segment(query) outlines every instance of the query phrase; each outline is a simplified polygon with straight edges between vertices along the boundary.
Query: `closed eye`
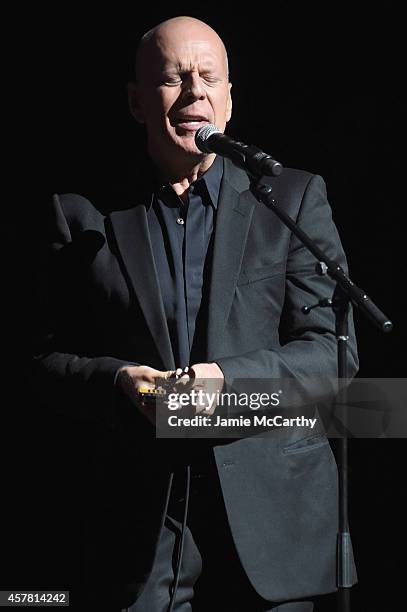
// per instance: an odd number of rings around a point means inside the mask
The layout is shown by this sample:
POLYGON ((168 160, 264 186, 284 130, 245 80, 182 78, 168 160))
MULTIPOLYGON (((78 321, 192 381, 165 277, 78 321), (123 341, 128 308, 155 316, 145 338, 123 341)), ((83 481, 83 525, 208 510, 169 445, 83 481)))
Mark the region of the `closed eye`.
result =
POLYGON ((176 85, 181 83, 182 81, 180 77, 175 75, 173 76, 164 76, 162 80, 162 83, 166 85, 176 85))
MULTIPOLYGON (((163 85, 172 86, 178 85, 188 80, 190 76, 190 72, 180 72, 182 73, 171 75, 164 75, 162 81, 163 85)), ((201 73, 200 76, 201 80, 210 85, 219 83, 223 80, 215 75, 211 73, 201 73)))
POLYGON ((201 73, 201 78, 206 81, 209 82, 213 83, 220 82, 222 79, 217 76, 217 75, 210 73, 203 73, 202 75, 201 73))

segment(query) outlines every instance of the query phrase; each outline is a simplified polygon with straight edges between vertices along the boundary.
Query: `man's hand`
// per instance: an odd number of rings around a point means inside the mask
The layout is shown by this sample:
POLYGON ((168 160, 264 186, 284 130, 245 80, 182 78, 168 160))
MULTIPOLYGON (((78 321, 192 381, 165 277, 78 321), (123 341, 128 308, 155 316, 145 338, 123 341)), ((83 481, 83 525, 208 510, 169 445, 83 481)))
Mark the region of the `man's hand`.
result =
POLYGON ((216 363, 199 363, 190 367, 187 372, 179 370, 176 371, 176 375, 181 377, 174 385, 174 390, 180 393, 195 391, 195 397, 196 403, 194 406, 196 415, 202 412, 209 416, 213 414, 218 404, 219 395, 223 389, 224 381, 224 376, 222 371, 216 363))
POLYGON ((152 424, 155 424, 155 404, 151 403, 143 402, 139 390, 144 387, 155 389, 157 379, 168 378, 176 374, 172 371, 160 371, 148 366, 143 365, 141 366, 126 366, 120 369, 117 378, 116 385, 124 394, 140 411, 152 424))

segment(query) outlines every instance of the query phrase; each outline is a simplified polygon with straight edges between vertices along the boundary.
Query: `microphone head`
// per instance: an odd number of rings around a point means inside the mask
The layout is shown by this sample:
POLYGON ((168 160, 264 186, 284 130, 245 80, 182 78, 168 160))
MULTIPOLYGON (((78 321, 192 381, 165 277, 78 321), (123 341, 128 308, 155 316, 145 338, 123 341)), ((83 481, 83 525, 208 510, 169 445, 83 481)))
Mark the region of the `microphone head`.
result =
POLYGON ((210 153, 212 152, 208 145, 207 141, 213 134, 218 133, 223 133, 215 125, 211 124, 206 124, 206 125, 198 129, 195 135, 195 143, 199 150, 205 153, 210 153))

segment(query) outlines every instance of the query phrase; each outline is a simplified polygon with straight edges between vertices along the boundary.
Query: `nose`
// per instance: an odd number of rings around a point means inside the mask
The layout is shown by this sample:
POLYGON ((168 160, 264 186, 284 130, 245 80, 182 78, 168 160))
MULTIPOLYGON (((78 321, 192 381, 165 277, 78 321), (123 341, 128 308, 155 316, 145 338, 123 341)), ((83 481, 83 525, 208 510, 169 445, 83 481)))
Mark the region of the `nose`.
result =
POLYGON ((202 99, 206 97, 206 92, 201 80, 198 72, 190 72, 184 82, 184 90, 185 94, 194 99, 202 99))

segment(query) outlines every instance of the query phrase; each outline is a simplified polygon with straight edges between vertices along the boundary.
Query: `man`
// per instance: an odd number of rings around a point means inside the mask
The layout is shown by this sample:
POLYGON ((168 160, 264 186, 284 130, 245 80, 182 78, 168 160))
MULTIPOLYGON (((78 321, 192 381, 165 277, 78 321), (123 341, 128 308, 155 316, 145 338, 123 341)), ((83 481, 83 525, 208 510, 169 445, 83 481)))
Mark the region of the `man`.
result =
MULTIPOLYGON (((268 208, 257 203, 250 191, 248 175, 222 158, 201 153, 195 145, 195 132, 208 122, 223 131, 231 116, 232 106, 226 50, 219 36, 206 24, 186 16, 164 22, 143 36, 137 53, 136 80, 128 85, 131 114, 146 127, 148 152, 154 171, 138 179, 138 199, 104 214, 85 198, 74 194, 55 196, 47 227, 50 248, 46 256, 40 332, 37 342, 34 381, 42 402, 57 409, 71 426, 73 445, 71 478, 82 470, 70 519, 76 525, 79 553, 72 544, 71 556, 81 560, 63 577, 71 589, 73 606, 89 602, 93 609, 160 612, 166 610, 280 610, 286 612, 312 611, 312 596, 334 591, 337 520, 336 466, 327 440, 321 431, 311 436, 296 428, 288 433, 209 444, 193 439, 188 445, 172 440, 157 440, 154 434, 154 407, 140 399, 141 387, 154 387, 159 378, 177 377, 188 367, 186 378, 215 381, 218 391, 240 379, 316 378, 333 379, 336 375, 336 345, 332 310, 315 308, 306 318, 299 308, 333 292, 333 282, 315 272, 315 260, 268 208), (190 505, 185 518, 186 498, 190 505)), ((271 181, 277 201, 328 254, 345 264, 343 251, 332 219, 322 178, 300 171, 289 170, 271 181)), ((358 366, 351 323, 349 365, 352 374, 358 366)))

